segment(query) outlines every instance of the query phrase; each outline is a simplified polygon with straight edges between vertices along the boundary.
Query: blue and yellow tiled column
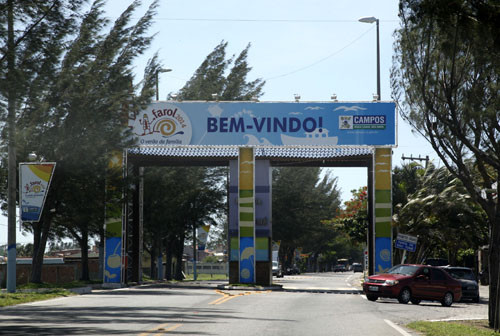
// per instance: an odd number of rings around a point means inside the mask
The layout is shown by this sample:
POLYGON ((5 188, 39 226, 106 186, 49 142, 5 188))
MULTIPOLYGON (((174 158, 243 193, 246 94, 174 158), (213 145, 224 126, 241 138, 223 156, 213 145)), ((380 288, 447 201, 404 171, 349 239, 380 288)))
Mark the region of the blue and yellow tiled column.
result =
POLYGON ((261 285, 270 285, 272 281, 270 254, 271 255, 272 226, 271 219, 271 169, 269 160, 260 160, 254 161, 253 167, 248 166, 254 157, 253 149, 249 148, 252 152, 244 150, 238 161, 230 161, 229 196, 229 228, 228 232, 229 258, 229 283, 255 283, 261 285), (250 170, 253 174, 252 181, 248 181, 250 170))
POLYGON ((375 193, 374 212, 375 234, 375 256, 374 260, 375 264, 375 273, 383 272, 392 266, 392 180, 392 148, 375 148, 374 170, 375 180, 374 184, 375 193))
POLYGON ((238 163, 239 171, 239 181, 238 185, 239 197, 238 203, 239 221, 239 283, 255 283, 255 200, 254 185, 255 165, 254 152, 252 147, 241 147, 239 151, 239 159, 238 163))

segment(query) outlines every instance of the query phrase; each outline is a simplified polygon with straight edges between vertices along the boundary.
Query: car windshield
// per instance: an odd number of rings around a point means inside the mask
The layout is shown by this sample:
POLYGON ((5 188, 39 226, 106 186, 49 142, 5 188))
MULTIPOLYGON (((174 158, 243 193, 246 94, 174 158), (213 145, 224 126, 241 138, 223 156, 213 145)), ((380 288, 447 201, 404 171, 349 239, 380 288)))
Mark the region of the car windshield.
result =
POLYGON ((476 280, 473 273, 469 270, 459 269, 447 269, 447 271, 453 278, 458 279, 472 280, 476 280))
POLYGON ((393 267, 386 272, 388 274, 394 274, 409 275, 413 275, 419 268, 418 266, 404 265, 398 265, 393 267))
POLYGON ((273 261, 272 264, 273 267, 278 267, 278 262, 277 261, 273 261))

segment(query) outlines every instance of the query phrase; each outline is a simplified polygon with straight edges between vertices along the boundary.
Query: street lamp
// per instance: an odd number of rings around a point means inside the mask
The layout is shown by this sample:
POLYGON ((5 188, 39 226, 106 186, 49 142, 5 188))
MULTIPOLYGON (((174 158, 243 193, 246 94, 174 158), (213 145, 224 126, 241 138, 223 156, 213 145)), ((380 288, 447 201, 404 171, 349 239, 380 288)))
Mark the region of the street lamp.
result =
POLYGON ((161 68, 156 71, 156 101, 160 100, 159 99, 159 73, 171 72, 173 70, 171 69, 165 69, 161 68))
POLYGON ((373 17, 363 17, 357 20, 360 22, 366 23, 370 23, 369 24, 376 22, 377 38, 377 96, 378 96, 377 100, 379 101, 381 100, 380 85, 380 53, 379 32, 379 19, 376 18, 372 16, 373 17))

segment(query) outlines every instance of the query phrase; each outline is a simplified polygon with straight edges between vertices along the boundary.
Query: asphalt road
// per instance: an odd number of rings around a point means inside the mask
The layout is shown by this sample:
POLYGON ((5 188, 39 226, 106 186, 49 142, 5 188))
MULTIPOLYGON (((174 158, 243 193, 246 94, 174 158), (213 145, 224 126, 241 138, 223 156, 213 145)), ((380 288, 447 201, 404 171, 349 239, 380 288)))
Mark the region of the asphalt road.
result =
POLYGON ((194 287, 169 287, 163 284, 142 286, 115 290, 92 291, 92 294, 57 299, 5 308, 0 308, 0 334, 11 335, 175 335, 348 335, 409 335, 413 333, 404 330, 404 325, 412 320, 444 319, 456 317, 467 317, 487 318, 487 301, 476 304, 455 303, 451 308, 446 308, 437 303, 423 303, 419 305, 402 305, 393 300, 368 301, 360 294, 338 294, 326 291, 307 291, 307 288, 349 288, 348 283, 354 279, 353 273, 337 274, 326 274, 289 275, 282 279, 285 291, 232 291, 213 288, 213 283, 194 287), (292 287, 301 289, 296 291, 292 287))

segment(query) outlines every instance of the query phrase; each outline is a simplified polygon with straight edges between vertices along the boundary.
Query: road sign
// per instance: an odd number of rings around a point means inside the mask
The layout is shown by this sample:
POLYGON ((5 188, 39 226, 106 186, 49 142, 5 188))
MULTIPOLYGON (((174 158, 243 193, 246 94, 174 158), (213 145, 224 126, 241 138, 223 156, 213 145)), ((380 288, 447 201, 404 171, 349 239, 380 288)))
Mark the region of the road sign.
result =
POLYGON ((398 234, 396 241, 396 248, 403 249, 410 252, 414 252, 416 251, 417 237, 412 236, 403 234, 398 234))

